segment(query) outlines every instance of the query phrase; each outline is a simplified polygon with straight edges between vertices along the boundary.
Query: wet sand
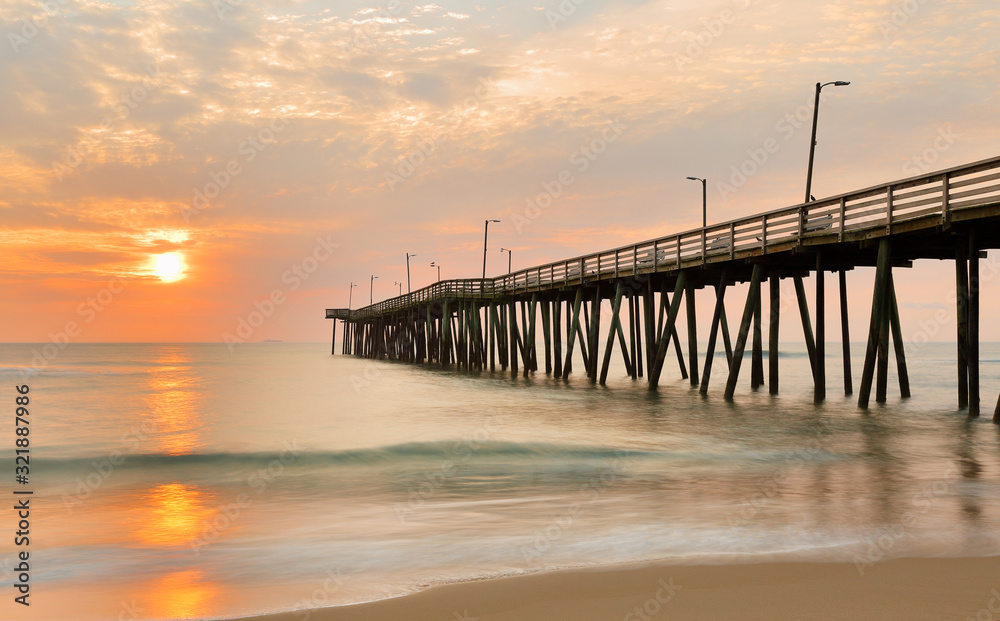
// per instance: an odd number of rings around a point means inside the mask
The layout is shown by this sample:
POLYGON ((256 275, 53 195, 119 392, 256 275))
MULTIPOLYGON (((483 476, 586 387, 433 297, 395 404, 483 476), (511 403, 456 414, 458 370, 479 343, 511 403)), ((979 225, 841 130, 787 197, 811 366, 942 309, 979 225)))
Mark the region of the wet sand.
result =
POLYGON ((357 605, 252 617, 257 621, 549 621, 643 621, 655 619, 831 620, 868 619, 933 620, 1000 619, 1000 557, 981 558, 903 559, 863 566, 863 574, 854 563, 779 563, 711 566, 661 565, 594 570, 571 570, 440 586, 400 598, 357 605))

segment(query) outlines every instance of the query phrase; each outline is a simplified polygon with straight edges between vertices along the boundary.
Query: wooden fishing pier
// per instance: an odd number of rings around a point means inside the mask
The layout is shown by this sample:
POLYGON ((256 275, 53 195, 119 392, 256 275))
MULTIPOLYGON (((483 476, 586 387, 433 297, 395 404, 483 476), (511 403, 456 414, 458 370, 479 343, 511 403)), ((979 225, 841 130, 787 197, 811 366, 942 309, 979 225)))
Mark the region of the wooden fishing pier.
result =
MULTIPOLYGON (((537 372, 543 363, 545 373, 566 379, 578 362, 591 381, 605 383, 616 344, 631 378, 646 378, 650 390, 656 390, 672 345, 680 373, 705 395, 709 389, 720 335, 725 352, 724 395, 733 398, 748 345, 752 389, 764 386, 761 289, 766 282, 770 301, 767 386, 772 395, 779 391, 778 329, 780 318, 780 279, 792 279, 818 403, 826 397, 826 274, 838 275, 845 395, 853 394, 847 303, 846 271, 861 267, 876 267, 865 361, 858 390, 858 406, 868 408, 873 387, 876 402, 886 402, 891 339, 902 398, 911 396, 892 269, 911 266, 916 259, 954 260, 956 268, 958 406, 974 417, 980 415, 979 358, 980 260, 989 248, 1000 248, 1000 161, 999 157, 639 243, 525 269, 496 278, 448 280, 356 310, 326 309, 326 318, 334 320, 332 351, 336 351, 336 319, 344 321, 342 353, 365 357, 449 366, 472 371, 537 372), (705 352, 700 356, 694 296, 702 288, 714 291, 715 304, 705 352), (730 334, 725 302, 727 289, 738 283, 750 283, 735 335, 730 334), (676 324, 683 304, 686 315, 687 356, 682 349, 676 324), (611 312, 601 353, 602 301, 611 300, 611 312), (812 313, 803 278, 815 275, 812 313), (536 333, 541 329, 543 352, 538 352, 536 333)), ((1000 422, 1000 401, 993 420, 1000 422)))

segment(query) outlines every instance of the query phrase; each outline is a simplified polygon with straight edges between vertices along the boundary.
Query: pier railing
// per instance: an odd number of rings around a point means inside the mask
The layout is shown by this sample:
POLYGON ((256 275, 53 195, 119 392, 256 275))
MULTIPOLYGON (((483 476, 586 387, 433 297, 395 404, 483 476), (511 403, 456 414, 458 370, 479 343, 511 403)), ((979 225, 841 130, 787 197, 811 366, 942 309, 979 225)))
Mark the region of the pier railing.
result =
MULTIPOLYGON (((514 293, 545 291, 595 280, 610 279, 638 274, 675 271, 687 267, 748 257, 811 243, 838 243, 855 234, 876 231, 881 234, 891 234, 894 226, 922 218, 930 227, 949 222, 954 212, 1000 202, 1000 156, 966 165, 873 187, 643 242, 529 268, 494 278, 441 281, 411 293, 396 297, 347 313, 349 319, 362 319, 402 310, 435 300, 454 299, 488 299, 514 293)), ((345 318, 330 313, 341 309, 328 309, 327 317, 345 318)))

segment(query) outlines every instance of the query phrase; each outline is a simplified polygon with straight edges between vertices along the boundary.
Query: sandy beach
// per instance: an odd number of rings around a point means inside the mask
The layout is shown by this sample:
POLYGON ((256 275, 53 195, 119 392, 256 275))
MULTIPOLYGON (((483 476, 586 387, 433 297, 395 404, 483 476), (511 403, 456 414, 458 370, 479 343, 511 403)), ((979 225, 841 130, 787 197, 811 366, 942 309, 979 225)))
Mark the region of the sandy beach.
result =
POLYGON ((589 621, 668 619, 822 620, 875 619, 933 620, 1000 619, 1000 557, 983 558, 915 559, 894 560, 865 567, 863 575, 853 563, 778 563, 714 566, 678 566, 664 565, 598 570, 573 570, 441 586, 405 597, 351 606, 294 612, 255 617, 259 621, 384 621, 389 620, 428 621, 589 621))

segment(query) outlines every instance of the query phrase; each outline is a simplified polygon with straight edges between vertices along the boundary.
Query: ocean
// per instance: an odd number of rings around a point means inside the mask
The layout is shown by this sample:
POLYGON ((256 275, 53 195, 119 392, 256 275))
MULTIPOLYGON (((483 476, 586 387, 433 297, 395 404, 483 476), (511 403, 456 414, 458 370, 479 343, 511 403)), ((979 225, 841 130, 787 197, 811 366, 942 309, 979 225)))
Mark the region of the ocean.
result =
MULTIPOLYGON (((983 556, 1000 554, 1000 428, 989 420, 1000 383, 1000 344, 982 346, 983 418, 971 421, 956 408, 955 344, 926 344, 912 350, 908 361, 914 398, 901 400, 891 373, 888 403, 863 413, 843 394, 838 344, 828 344, 828 399, 815 406, 805 348, 789 343, 781 347, 782 395, 750 391, 748 359, 734 403, 723 400, 724 374, 717 357, 712 391, 704 398, 680 377, 671 352, 657 393, 628 378, 618 359, 604 388, 575 373, 567 382, 537 374, 527 379, 503 373, 462 373, 430 367, 329 355, 329 344, 260 343, 240 345, 231 353, 224 344, 72 344, 40 368, 24 371, 41 345, 0 345, 0 395, 13 418, 17 385, 30 386, 30 482, 14 484, 14 424, 0 441, 5 491, 30 489, 30 609, 16 604, 15 510, 3 510, 0 552, 0 618, 21 620, 108 620, 214 618, 340 605, 397 596, 438 584, 564 568, 653 561, 693 565, 787 560, 853 562, 863 571, 871 562, 905 556, 983 556)), ((864 344, 854 344, 855 386, 859 383, 864 344)))

